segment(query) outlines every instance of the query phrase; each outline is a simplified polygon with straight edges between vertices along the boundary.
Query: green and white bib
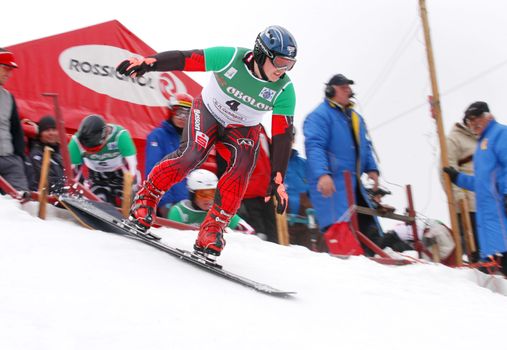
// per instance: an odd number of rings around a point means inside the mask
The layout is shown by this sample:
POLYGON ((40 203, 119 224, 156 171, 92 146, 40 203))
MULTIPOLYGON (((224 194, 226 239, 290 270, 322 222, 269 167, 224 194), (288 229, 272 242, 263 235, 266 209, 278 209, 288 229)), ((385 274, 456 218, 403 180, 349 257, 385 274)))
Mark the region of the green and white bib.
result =
MULTIPOLYGON (((172 206, 168 214, 168 218, 174 221, 183 223, 197 227, 203 222, 207 214, 207 211, 195 209, 192 205, 190 200, 186 199, 188 200, 183 200, 172 206)), ((241 219, 237 214, 232 217, 228 226, 228 227, 232 229, 236 229, 241 219)))
POLYGON ((111 172, 119 169, 124 166, 124 158, 129 156, 136 155, 136 149, 132 139, 128 131, 119 125, 111 124, 107 124, 107 127, 112 128, 105 145, 98 153, 87 153, 80 143, 76 135, 73 135, 68 146, 72 165, 80 165, 84 163, 91 170, 99 172, 111 172))
POLYGON ((243 57, 251 51, 245 48, 219 47, 204 49, 206 71, 214 71, 209 84, 202 90, 202 97, 205 105, 219 123, 224 126, 251 126, 258 125, 266 115, 277 114, 293 116, 295 107, 295 94, 293 84, 287 75, 275 82, 268 82, 255 77, 243 61, 243 57))

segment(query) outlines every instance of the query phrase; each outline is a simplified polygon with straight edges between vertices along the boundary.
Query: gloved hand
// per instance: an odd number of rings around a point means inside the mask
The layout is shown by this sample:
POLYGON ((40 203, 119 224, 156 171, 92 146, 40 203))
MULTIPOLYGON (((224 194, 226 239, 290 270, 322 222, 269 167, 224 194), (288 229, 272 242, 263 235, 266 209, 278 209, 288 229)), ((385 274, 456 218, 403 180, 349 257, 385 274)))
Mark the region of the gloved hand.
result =
POLYGON ((456 183, 457 178, 459 173, 454 167, 450 166, 446 167, 445 166, 442 170, 449 175, 450 179, 452 183, 456 183))
POLYGON ((288 202, 288 196, 286 192, 281 173, 277 172, 273 178, 268 188, 267 195, 265 198, 265 202, 268 202, 271 196, 275 196, 277 201, 276 212, 279 214, 283 214, 287 208, 288 202))
POLYGON ((145 58, 135 58, 133 57, 123 61, 116 67, 116 71, 121 74, 126 76, 139 77, 152 70, 154 65, 157 61, 156 59, 151 57, 145 58))

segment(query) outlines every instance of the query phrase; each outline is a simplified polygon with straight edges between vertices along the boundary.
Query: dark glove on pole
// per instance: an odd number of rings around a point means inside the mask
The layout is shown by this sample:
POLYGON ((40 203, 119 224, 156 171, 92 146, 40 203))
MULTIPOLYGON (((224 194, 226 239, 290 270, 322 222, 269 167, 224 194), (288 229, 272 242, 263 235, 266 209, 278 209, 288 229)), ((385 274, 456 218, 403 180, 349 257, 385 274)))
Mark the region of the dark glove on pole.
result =
POLYGON ((454 167, 444 167, 442 170, 449 175, 451 182, 455 184, 459 173, 454 167))
POLYGON ((267 196, 265 198, 265 202, 268 202, 271 196, 275 196, 277 201, 276 212, 279 214, 283 214, 287 208, 288 202, 288 196, 286 192, 281 173, 277 172, 275 176, 273 177, 271 182, 268 188, 267 196))

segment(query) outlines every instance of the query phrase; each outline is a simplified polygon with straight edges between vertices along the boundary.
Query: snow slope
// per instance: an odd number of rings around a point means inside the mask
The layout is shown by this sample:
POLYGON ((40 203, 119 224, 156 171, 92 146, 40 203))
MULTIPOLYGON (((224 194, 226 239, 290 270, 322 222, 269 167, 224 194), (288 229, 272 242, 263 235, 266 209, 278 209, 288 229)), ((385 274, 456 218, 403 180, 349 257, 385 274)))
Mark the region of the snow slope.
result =
MULTIPOLYGON (((373 349, 450 349, 505 348, 503 332, 507 306, 507 297, 478 285, 479 272, 465 269, 452 269, 432 264, 420 264, 402 267, 383 266, 360 256, 343 260, 312 252, 300 247, 284 247, 262 241, 256 237, 234 233, 227 235, 227 245, 220 262, 229 270, 282 289, 297 291, 298 295, 289 299, 271 297, 214 276, 141 243, 108 233, 88 230, 77 225, 65 211, 51 207, 46 221, 35 218, 35 204, 20 205, 10 198, 0 197, 0 349, 46 350, 65 349, 373 349)), ((196 233, 163 228, 155 231, 169 244, 190 249, 196 233)), ((502 289, 505 281, 485 276, 487 285, 502 289)))

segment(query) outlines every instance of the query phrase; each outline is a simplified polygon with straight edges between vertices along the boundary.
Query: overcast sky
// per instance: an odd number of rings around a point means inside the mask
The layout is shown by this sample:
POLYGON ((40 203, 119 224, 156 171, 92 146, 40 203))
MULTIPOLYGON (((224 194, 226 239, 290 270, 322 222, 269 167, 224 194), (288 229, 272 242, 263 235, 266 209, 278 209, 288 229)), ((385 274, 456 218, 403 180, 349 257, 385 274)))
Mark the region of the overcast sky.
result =
MULTIPOLYGON (((80 2, 29 0, 4 3, 0 25, 1 38, 0 46, 7 46, 115 19, 119 21, 157 51, 202 48, 219 45, 251 47, 258 32, 270 24, 282 25, 293 33, 298 43, 298 62, 290 75, 295 85, 297 95, 296 126, 301 126, 305 116, 322 100, 324 83, 335 73, 342 73, 356 82, 357 108, 366 120, 380 160, 381 180, 395 194, 384 199, 402 210, 406 203, 403 186, 411 183, 413 187, 416 210, 430 217, 448 221, 447 207, 438 177, 439 148, 435 125, 429 115, 429 107, 425 104, 431 88, 417 0, 346 0, 307 1, 291 0, 221 1, 213 0, 151 2, 124 0, 116 3, 92 0, 80 2)), ((503 0, 426 0, 428 10, 446 133, 454 122, 460 120, 467 105, 476 100, 487 100, 493 113, 500 122, 507 123, 507 48, 505 44, 507 3, 503 0)), ((208 73, 195 73, 191 76, 203 85, 208 79, 208 73)), ((297 138, 297 149, 304 150, 301 131, 297 138)), ((385 230, 395 222, 385 222, 385 230)))

